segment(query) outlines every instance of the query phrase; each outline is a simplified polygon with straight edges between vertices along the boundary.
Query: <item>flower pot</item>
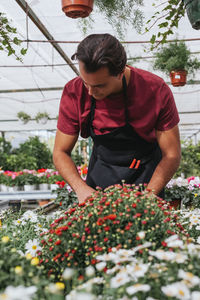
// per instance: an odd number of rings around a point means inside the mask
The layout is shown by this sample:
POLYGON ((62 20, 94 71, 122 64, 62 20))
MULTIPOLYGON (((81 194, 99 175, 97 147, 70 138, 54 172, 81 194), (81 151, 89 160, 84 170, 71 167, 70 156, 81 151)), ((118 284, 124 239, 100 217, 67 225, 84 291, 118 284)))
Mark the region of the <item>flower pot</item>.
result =
POLYGON ((36 190, 36 185, 32 185, 26 184, 28 185, 24 185, 24 191, 31 191, 36 190))
POLYGON ((44 199, 42 200, 43 199, 39 200, 38 201, 39 206, 42 206, 47 204, 51 201, 49 200, 44 199))
POLYGON ((49 187, 48 183, 43 183, 39 184, 39 190, 49 190, 49 187))
POLYGON ((184 0, 184 2, 187 13, 188 18, 191 24, 193 29, 199 30, 200 28, 200 1, 198 0, 184 0))
POLYGON ((93 0, 62 0, 62 9, 66 15, 67 16, 71 18, 84 18, 88 16, 92 12, 93 8, 93 0))
POLYGON ((51 191, 57 190, 59 187, 57 184, 50 184, 50 187, 51 191))
POLYGON ((1 184, 0 187, 1 192, 8 192, 8 186, 4 185, 6 184, 1 184))
POLYGON ((176 87, 180 86, 184 86, 186 84, 187 78, 187 71, 183 70, 179 70, 181 71, 171 71, 170 76, 171 81, 172 85, 176 87))

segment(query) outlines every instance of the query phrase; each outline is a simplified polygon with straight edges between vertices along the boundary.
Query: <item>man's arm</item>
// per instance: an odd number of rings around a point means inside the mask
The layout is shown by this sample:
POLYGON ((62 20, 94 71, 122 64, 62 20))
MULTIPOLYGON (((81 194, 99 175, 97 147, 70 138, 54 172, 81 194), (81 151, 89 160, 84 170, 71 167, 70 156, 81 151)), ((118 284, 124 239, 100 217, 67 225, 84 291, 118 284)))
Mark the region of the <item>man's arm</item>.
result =
POLYGON ((71 152, 73 149, 75 145, 78 138, 78 134, 74 136, 65 134, 58 130, 57 131, 55 141, 55 143, 53 153, 53 161, 56 168, 59 172, 60 174, 67 182, 70 185, 77 195, 79 202, 79 203, 84 202, 85 199, 92 194, 95 190, 87 185, 84 181, 79 174, 77 169, 72 159, 71 158, 71 152))
POLYGON ((161 191, 173 176, 179 166, 181 157, 181 151, 179 131, 178 126, 176 126, 171 129, 167 131, 156 131, 157 140, 161 150, 162 154, 162 158, 160 162, 157 166, 147 187, 148 189, 153 190, 154 193, 157 194, 161 191))

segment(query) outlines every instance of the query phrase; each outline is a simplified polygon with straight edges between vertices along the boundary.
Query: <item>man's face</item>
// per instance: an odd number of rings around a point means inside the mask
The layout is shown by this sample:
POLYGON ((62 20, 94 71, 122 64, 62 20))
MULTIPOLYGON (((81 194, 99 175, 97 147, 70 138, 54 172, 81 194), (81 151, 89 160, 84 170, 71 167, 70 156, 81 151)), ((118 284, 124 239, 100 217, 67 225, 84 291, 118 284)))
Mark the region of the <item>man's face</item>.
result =
POLYGON ((83 62, 79 61, 79 66, 80 76, 82 79, 85 86, 88 90, 89 95, 93 96, 96 100, 100 100, 103 99, 112 94, 119 93, 122 89, 122 79, 123 73, 116 76, 111 76, 107 67, 103 67, 97 71, 92 73, 88 73, 85 71, 84 64, 83 62))

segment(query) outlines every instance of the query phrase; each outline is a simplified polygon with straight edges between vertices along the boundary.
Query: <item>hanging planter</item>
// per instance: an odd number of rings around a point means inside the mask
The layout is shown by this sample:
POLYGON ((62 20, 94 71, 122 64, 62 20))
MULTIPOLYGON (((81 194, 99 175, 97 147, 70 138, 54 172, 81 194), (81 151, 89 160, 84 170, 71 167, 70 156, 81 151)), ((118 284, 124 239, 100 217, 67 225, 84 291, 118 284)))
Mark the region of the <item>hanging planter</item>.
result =
POLYGON ((21 124, 26 124, 31 120, 31 116, 26 113, 22 111, 18 112, 17 115, 18 119, 23 123, 21 124))
POLYGON ((199 30, 200 28, 200 1, 198 0, 184 0, 185 7, 187 12, 188 18, 191 24, 193 29, 199 30))
POLYGON ((93 9, 93 4, 94 0, 62 0, 62 9, 66 15, 67 16, 71 18, 84 18, 89 16, 93 9))
POLYGON ((176 87, 180 86, 184 86, 186 84, 187 80, 187 71, 183 70, 178 70, 180 71, 171 71, 170 73, 170 77, 172 85, 176 87))
POLYGON ((50 119, 48 113, 46 112, 38 112, 36 116, 35 117, 36 122, 39 123, 44 124, 42 125, 46 124, 49 119, 50 119))

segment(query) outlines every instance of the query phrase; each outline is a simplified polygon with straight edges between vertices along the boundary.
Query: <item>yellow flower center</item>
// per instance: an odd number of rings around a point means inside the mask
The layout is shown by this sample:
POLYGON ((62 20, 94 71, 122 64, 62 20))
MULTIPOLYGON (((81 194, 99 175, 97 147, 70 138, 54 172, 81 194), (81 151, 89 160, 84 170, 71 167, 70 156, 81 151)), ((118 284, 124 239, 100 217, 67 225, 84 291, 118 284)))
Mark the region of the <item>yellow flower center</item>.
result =
POLYGON ((34 244, 32 247, 33 250, 36 250, 37 248, 36 244, 35 246, 34 244))
POLYGON ((179 294, 182 296, 186 295, 185 294, 182 290, 179 290, 179 294))

